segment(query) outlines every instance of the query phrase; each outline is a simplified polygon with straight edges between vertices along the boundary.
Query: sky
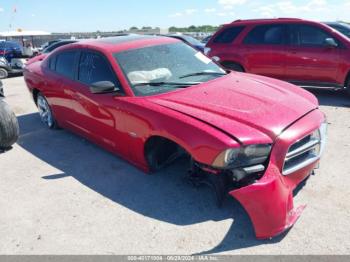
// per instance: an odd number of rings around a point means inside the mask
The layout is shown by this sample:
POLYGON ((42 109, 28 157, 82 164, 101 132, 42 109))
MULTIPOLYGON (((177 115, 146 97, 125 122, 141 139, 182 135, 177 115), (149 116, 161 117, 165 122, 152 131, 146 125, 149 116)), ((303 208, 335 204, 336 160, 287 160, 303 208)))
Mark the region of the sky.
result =
POLYGON ((277 17, 295 17, 321 21, 328 21, 341 20, 350 21, 350 0, 311 0, 307 1, 297 0, 267 0, 263 1, 251 0, 173 0, 170 1, 160 0, 75 0, 0 0, 0 31, 4 31, 20 29, 25 30, 42 30, 52 32, 71 32, 106 31, 117 31, 135 26, 139 27, 148 26, 165 28, 170 26, 185 27, 192 25, 218 25, 240 19, 266 18, 277 17))

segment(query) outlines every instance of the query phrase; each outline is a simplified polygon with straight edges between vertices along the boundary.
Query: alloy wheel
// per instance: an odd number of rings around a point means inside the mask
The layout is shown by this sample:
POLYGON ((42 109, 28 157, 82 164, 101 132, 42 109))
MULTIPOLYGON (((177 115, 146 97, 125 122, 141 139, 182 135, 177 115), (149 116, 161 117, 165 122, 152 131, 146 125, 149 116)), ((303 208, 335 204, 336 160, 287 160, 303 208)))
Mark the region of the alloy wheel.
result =
POLYGON ((38 108, 40 117, 42 122, 50 128, 51 128, 54 126, 54 122, 51 110, 47 101, 43 96, 39 95, 37 101, 38 108))

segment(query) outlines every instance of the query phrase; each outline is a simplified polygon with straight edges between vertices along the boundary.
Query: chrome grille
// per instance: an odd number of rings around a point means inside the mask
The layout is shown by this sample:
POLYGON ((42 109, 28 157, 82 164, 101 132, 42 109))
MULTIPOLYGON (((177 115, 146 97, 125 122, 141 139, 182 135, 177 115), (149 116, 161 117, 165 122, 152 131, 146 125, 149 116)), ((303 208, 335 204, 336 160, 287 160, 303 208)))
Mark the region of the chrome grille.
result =
POLYGON ((292 145, 291 145, 285 158, 283 170, 283 175, 287 176, 311 164, 320 159, 323 152, 326 141, 326 137, 327 123, 323 123, 320 128, 316 130, 311 134, 301 139, 292 145))

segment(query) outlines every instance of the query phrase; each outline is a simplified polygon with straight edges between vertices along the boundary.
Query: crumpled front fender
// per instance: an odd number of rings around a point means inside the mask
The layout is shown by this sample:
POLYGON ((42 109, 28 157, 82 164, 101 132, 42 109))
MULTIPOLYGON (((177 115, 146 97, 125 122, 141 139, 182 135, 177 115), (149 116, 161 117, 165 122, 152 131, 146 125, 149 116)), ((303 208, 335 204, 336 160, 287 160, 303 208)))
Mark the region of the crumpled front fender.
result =
POLYGON ((284 157, 287 153, 290 146, 320 127, 325 120, 324 114, 319 110, 314 110, 292 125, 279 136, 274 145, 272 150, 269 164, 262 178, 251 185, 231 191, 229 194, 237 199, 248 213, 255 229, 256 237, 261 239, 273 237, 280 234, 290 228, 297 221, 305 207, 304 205, 294 209, 293 198, 293 191, 302 181, 306 179, 319 164, 318 160, 286 176, 281 174, 284 164, 284 157))
MULTIPOLYGON (((293 205, 293 191, 296 186, 289 185, 283 181, 283 178, 276 166, 271 164, 263 178, 255 183, 246 187, 231 191, 229 194, 238 200, 247 212, 253 224, 256 236, 259 239, 264 239, 273 237, 278 235, 290 228, 297 220, 306 206, 301 206, 295 209, 293 205)), ((307 169, 302 177, 299 176, 300 180, 305 179, 310 173, 307 169)), ((314 167, 310 167, 311 170, 314 167)))

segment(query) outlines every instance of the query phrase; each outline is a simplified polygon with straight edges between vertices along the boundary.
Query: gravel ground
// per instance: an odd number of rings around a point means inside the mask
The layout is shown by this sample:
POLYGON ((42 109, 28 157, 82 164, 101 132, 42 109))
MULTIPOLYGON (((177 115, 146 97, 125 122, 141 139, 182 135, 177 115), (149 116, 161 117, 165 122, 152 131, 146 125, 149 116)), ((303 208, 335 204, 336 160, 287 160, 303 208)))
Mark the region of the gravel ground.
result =
POLYGON ((155 176, 146 175, 126 162, 83 139, 67 131, 49 131, 41 124, 35 107, 29 96, 22 77, 3 80, 8 102, 17 114, 20 123, 21 135, 19 140, 12 150, 0 156, 0 254, 209 254, 213 253, 228 254, 350 254, 350 110, 350 100, 341 93, 331 92, 315 92, 320 101, 322 110, 327 114, 329 124, 329 143, 320 168, 307 182, 295 199, 296 204, 308 204, 306 209, 298 222, 287 234, 271 240, 263 241, 256 240, 249 219, 239 204, 232 199, 227 201, 222 209, 218 209, 215 205, 212 193, 206 188, 193 189, 186 180, 183 168, 179 165, 170 168, 155 176))

